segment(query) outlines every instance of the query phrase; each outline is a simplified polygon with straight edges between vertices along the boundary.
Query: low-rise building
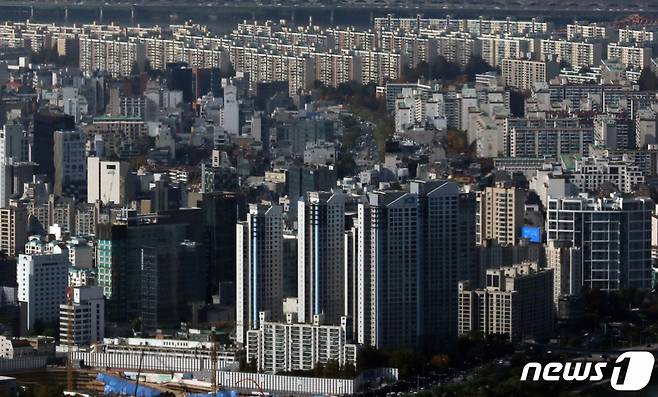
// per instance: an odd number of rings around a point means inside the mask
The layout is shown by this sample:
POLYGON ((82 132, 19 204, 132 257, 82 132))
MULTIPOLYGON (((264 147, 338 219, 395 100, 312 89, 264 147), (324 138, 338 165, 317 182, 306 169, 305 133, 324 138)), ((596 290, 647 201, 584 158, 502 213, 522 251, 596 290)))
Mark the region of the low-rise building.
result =
POLYGON ((9 338, 4 336, 0 336, 0 358, 12 359, 22 357, 32 356, 36 354, 36 352, 32 347, 29 341, 25 339, 9 338))
POLYGON ((340 325, 322 325, 322 316, 314 315, 312 323, 308 324, 295 322, 296 316, 292 313, 287 314, 285 322, 272 322, 267 320, 268 312, 260 312, 260 327, 256 330, 247 331, 247 362, 256 362, 259 370, 272 373, 311 370, 320 364, 336 363, 343 368, 350 366, 356 368, 357 358, 357 345, 349 343, 348 321, 347 317, 342 317, 340 325))

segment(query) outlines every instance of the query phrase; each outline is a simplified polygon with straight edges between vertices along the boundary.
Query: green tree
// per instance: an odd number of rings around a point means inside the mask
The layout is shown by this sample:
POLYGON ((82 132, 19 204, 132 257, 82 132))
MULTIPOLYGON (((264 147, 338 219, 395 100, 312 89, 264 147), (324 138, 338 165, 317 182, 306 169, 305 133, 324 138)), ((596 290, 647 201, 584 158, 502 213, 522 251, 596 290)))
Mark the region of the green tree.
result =
POLYGON ((418 374, 426 361, 415 349, 398 349, 388 353, 389 357, 388 362, 391 367, 398 368, 400 376, 403 378, 408 378, 418 374))
POLYGON ((464 67, 464 72, 468 77, 469 81, 474 81, 477 74, 482 74, 496 69, 491 66, 481 57, 476 55, 470 57, 467 63, 464 67))
POLYGON ((379 158, 382 162, 385 154, 386 142, 392 138, 394 131, 394 121, 391 116, 387 116, 378 120, 377 124, 373 132, 376 145, 378 149, 379 158))
POLYGON ((658 78, 654 72, 652 71, 650 67, 646 67, 642 69, 640 76, 638 80, 638 84, 641 90, 646 91, 653 91, 658 90, 658 78))

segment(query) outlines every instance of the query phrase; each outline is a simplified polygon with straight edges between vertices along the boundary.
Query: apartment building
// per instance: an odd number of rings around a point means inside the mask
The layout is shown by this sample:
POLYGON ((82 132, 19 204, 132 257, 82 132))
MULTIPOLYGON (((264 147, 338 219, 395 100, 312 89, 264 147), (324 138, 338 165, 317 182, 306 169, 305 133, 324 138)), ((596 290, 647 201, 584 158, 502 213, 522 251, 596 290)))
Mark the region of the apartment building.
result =
POLYGON ((545 83, 559 74, 559 64, 552 62, 536 61, 521 59, 502 59, 501 72, 503 80, 508 87, 514 88, 525 91, 529 91, 533 89, 535 84, 539 82, 545 83))
POLYGON ((631 193, 635 191, 638 185, 642 184, 646 181, 644 175, 640 168, 625 160, 615 160, 607 158, 597 157, 586 157, 588 158, 576 159, 574 168, 569 175, 569 181, 575 185, 582 192, 595 192, 599 190, 604 183, 610 183, 623 193, 631 193))
POLYGON ((271 373, 298 371, 309 371, 321 364, 335 362, 342 368, 348 367, 356 368, 357 362, 357 345, 350 343, 350 334, 348 328, 348 319, 342 316, 338 325, 324 324, 321 315, 315 315, 310 323, 299 323, 295 321, 295 314, 289 314, 285 322, 274 322, 268 319, 266 312, 260 312, 259 329, 248 331, 246 347, 247 355, 247 362, 256 362, 259 371, 271 373))
POLYGON ((272 319, 279 321, 283 319, 282 307, 283 303, 283 238, 282 231, 283 227, 282 210, 280 206, 265 204, 250 204, 247 220, 236 225, 236 273, 237 277, 236 292, 236 339, 238 343, 246 343, 246 334, 248 330, 259 328, 259 313, 266 310, 272 319))
POLYGON ((27 240, 27 236, 28 214, 26 208, 21 206, 12 206, 10 207, 0 208, 0 250, 10 256, 14 257, 24 252, 24 246, 27 240))
POLYGON ((604 39, 609 38, 611 33, 610 29, 600 25, 596 23, 586 24, 580 24, 576 21, 575 23, 571 24, 567 24, 566 34, 568 40, 591 39, 604 39))
POLYGON ((455 339, 457 280, 462 277, 470 277, 471 266, 474 266, 475 237, 475 197, 462 191, 454 182, 432 181, 428 182, 412 181, 409 191, 376 191, 368 194, 368 202, 359 204, 358 209, 356 233, 358 242, 356 293, 357 308, 355 316, 358 343, 382 348, 421 346, 445 346, 455 339))
POLYGON ((79 40, 79 67, 88 76, 100 70, 109 72, 113 78, 131 76, 135 64, 142 71, 146 60, 146 46, 142 43, 129 40, 127 38, 118 36, 105 38, 98 38, 88 35, 80 35, 79 40))
POLYGON ((458 334, 465 335, 477 331, 486 334, 506 335, 510 341, 516 341, 545 336, 549 334, 553 326, 553 269, 540 269, 536 263, 525 263, 512 266, 486 270, 486 287, 479 289, 473 289, 468 282, 459 282, 458 334))
POLYGON ((542 39, 540 42, 540 59, 547 61, 566 62, 570 65, 575 68, 590 66, 598 66, 601 62, 603 54, 603 44, 599 41, 573 41, 558 39, 542 39))
POLYGON ((308 192, 297 202, 297 217, 298 233, 297 237, 298 255, 298 291, 297 295, 298 303, 298 319, 302 322, 310 321, 314 315, 323 315, 328 324, 336 324, 345 312, 344 287, 345 283, 344 264, 345 196, 342 192, 308 192))
POLYGON ((478 38, 481 44, 481 57, 490 65, 494 67, 500 67, 505 59, 525 59, 534 52, 534 39, 526 37, 502 36, 485 35, 478 38))
POLYGON ((577 118, 508 118, 505 122, 505 143, 507 150, 506 154, 512 157, 528 157, 532 158, 549 157, 556 157, 563 154, 572 154, 587 155, 589 151, 589 145, 594 142, 594 130, 591 124, 583 123, 577 118))
POLYGON ((362 67, 362 77, 361 84, 375 83, 382 86, 386 81, 398 79, 404 67, 408 62, 404 55, 397 53, 391 53, 383 51, 372 51, 356 50, 355 54, 360 58, 362 67))
POLYGON ((652 59, 652 48, 644 44, 631 44, 609 43, 607 47, 607 55, 608 59, 617 59, 624 67, 639 71, 648 66, 651 65, 652 59))
POLYGON ((495 240, 502 245, 516 245, 520 238, 521 228, 524 223, 524 208, 526 197, 526 192, 519 188, 508 186, 503 183, 498 183, 493 187, 488 187, 483 190, 476 193, 476 244, 482 246, 488 240, 495 240))
POLYGON ((437 51, 438 55, 442 56, 447 60, 458 64, 462 66, 466 65, 471 57, 476 55, 480 55, 482 51, 482 45, 478 38, 466 33, 453 32, 451 33, 438 35, 436 38, 437 44, 437 51))
POLYGON ((618 30, 618 43, 634 43, 651 44, 654 42, 655 32, 654 30, 647 30, 646 28, 638 29, 634 29, 627 27, 618 30))

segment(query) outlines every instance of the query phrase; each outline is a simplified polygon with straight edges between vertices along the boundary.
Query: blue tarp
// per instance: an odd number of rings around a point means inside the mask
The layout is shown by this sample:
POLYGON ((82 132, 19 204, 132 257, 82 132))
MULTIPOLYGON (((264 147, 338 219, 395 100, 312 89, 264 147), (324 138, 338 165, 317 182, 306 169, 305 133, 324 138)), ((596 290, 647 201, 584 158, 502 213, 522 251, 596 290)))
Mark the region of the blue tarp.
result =
POLYGON ((136 386, 137 383, 126 380, 108 375, 100 372, 95 379, 105 384, 104 390, 105 394, 135 395, 135 387, 137 397, 155 397, 160 395, 160 391, 144 386, 136 386))

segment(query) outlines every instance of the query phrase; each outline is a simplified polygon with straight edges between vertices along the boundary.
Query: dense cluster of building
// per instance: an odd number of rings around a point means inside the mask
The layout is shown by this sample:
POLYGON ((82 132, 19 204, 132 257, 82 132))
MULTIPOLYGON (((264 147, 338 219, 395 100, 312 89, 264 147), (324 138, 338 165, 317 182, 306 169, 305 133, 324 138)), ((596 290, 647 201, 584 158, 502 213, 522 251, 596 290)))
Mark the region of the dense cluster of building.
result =
MULTIPOLYGON (((380 349, 422 348, 432 352, 449 348, 458 337, 474 333, 503 334, 512 341, 550 337, 559 319, 572 321, 582 309, 582 290, 650 289, 655 285, 658 229, 654 200, 658 170, 658 94, 637 85, 642 70, 656 78, 653 68, 654 30, 574 23, 561 30, 544 21, 397 17, 375 18, 372 28, 298 26, 284 22, 244 22, 226 36, 216 36, 199 24, 158 27, 8 23, 0 26, 0 249, 0 315, 0 333, 15 337, 53 332, 62 348, 73 349, 92 366, 126 368, 138 354, 152 370, 162 369, 161 361, 187 372, 212 367, 236 371, 242 359, 259 371, 273 373, 308 371, 335 363, 342 369, 356 369, 360 349, 368 346, 380 349), (477 57, 492 67, 492 71, 452 80, 404 81, 406 70, 442 59, 463 67, 477 57), (381 106, 377 118, 370 119, 325 91, 348 82, 377 85, 369 100, 381 106), (59 59, 33 63, 45 50, 57 52, 59 59), (391 128, 379 146, 374 143, 383 128, 391 128), (64 58, 77 60, 78 66, 56 64, 64 58), (455 137, 463 137, 464 144, 456 149, 455 137)), ((22 339, 0 339, 0 357, 33 353, 22 339)))

